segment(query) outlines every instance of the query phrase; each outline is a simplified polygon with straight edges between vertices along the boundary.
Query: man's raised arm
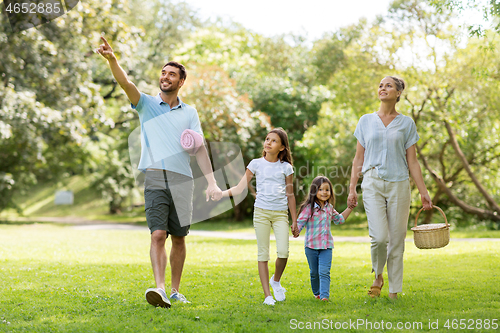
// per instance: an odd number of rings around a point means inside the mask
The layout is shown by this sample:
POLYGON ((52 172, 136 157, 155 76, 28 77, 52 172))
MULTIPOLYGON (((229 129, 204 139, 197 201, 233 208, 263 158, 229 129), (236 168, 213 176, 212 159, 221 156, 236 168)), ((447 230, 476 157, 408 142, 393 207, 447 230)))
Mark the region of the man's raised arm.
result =
POLYGON ((128 98, 133 105, 137 106, 140 99, 140 93, 136 86, 128 79, 127 75, 120 65, 119 65, 111 47, 105 38, 101 36, 102 41, 105 42, 95 51, 107 60, 110 67, 113 75, 115 79, 125 92, 128 98))

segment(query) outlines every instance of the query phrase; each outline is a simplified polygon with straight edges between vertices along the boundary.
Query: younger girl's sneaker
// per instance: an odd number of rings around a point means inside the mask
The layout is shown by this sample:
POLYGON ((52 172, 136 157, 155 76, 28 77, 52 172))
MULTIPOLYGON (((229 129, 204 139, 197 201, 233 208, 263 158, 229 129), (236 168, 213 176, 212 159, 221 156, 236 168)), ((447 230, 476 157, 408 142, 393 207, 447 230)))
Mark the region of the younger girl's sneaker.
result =
POLYGON ((317 299, 320 299, 320 295, 315 295, 313 296, 317 299))
POLYGON ((328 298, 323 298, 320 300, 327 302, 329 301, 328 298))
POLYGON ((274 296, 267 296, 264 301, 263 304, 270 305, 275 305, 275 301, 276 302, 273 297, 274 296))

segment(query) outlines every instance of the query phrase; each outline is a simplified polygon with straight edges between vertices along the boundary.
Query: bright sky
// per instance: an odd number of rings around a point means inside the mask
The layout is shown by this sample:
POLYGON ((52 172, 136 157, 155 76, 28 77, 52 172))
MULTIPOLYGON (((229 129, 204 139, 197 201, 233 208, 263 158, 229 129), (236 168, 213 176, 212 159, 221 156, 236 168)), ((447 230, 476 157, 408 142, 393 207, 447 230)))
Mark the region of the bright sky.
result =
MULTIPOLYGON (((241 23, 246 28, 266 36, 270 36, 293 32, 302 35, 306 35, 310 41, 320 38, 326 32, 334 32, 340 27, 356 23, 363 17, 372 20, 378 15, 387 13, 391 0, 278 0, 183 0, 198 10, 200 15, 203 19, 220 17, 241 23)), ((471 23, 482 23, 481 13, 474 13, 468 12, 463 15, 471 23)), ((488 0, 474 0, 478 3, 482 3, 488 0)))
POLYGON ((319 38, 326 32, 331 32, 336 30, 340 27, 355 23, 362 17, 373 19, 378 14, 386 13, 389 6, 390 0, 296 0, 184 0, 194 8, 199 9, 199 13, 202 18, 218 17, 229 18, 258 33, 269 36, 292 32, 307 36, 311 40, 319 38))

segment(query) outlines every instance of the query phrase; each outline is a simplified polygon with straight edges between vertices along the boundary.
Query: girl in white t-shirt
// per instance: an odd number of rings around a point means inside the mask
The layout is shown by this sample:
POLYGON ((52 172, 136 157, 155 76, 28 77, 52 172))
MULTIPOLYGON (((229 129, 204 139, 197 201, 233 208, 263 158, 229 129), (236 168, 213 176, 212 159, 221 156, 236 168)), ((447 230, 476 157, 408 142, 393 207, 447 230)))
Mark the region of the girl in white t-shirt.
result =
POLYGON ((270 131, 266 136, 262 157, 251 161, 247 167, 246 173, 238 185, 222 193, 223 197, 241 194, 255 174, 256 178, 257 196, 256 196, 253 222, 256 234, 258 249, 258 265, 259 275, 265 296, 264 304, 275 305, 275 301, 284 301, 286 289, 281 286, 280 281, 287 263, 289 239, 288 208, 291 212, 292 222, 296 223, 296 203, 293 188, 293 171, 291 154, 287 134, 282 128, 277 128, 270 131), (269 255, 270 231, 272 227, 276 238, 277 256, 275 264, 275 272, 269 281, 268 261, 271 259, 269 255), (273 289, 274 299, 270 292, 270 285, 273 289))

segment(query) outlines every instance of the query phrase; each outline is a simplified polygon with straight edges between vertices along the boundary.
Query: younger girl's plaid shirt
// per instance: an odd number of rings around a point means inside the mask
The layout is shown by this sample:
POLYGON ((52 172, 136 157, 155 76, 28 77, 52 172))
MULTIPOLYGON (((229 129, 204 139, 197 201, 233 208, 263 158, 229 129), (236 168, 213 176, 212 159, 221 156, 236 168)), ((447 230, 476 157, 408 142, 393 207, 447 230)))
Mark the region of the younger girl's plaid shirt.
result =
POLYGON ((300 232, 306 226, 305 247, 313 249, 324 249, 333 248, 333 238, 331 232, 330 223, 332 222, 336 225, 343 224, 345 221, 344 217, 335 210, 332 205, 327 202, 321 210, 320 206, 316 203, 314 205, 314 212, 311 217, 311 210, 309 205, 302 210, 297 220, 297 225, 300 232))

